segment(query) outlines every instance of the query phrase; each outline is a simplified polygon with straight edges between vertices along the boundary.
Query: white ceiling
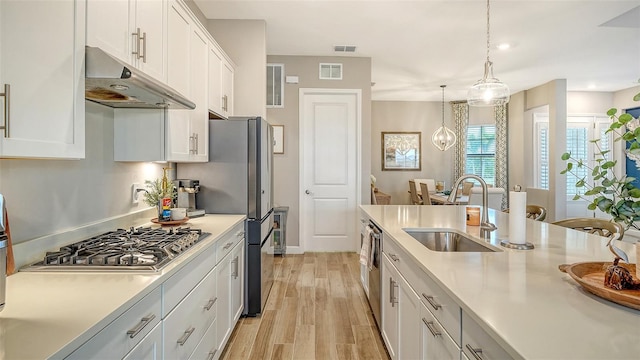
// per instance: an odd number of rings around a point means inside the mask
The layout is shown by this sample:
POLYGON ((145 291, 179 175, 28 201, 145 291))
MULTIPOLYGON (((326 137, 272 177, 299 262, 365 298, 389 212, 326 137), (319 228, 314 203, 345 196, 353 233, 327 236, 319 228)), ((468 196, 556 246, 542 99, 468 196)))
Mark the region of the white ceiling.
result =
MULTIPOLYGON (((208 19, 264 19, 267 23, 267 55, 346 56, 332 51, 335 45, 357 45, 356 53, 347 56, 370 57, 372 61, 372 100, 438 101, 442 98, 440 84, 446 84, 446 100, 464 100, 468 88, 482 77, 486 55, 486 0, 424 0, 420 1, 380 0, 333 1, 311 0, 276 1, 264 0, 193 0, 208 19)), ((492 0, 490 17, 491 41, 490 59, 494 64, 494 75, 510 87, 512 94, 556 79, 567 79, 569 91, 614 91, 638 85, 640 78, 640 1, 597 0, 593 1, 575 0, 492 0), (498 50, 495 45, 508 41, 512 47, 505 51, 498 50)))

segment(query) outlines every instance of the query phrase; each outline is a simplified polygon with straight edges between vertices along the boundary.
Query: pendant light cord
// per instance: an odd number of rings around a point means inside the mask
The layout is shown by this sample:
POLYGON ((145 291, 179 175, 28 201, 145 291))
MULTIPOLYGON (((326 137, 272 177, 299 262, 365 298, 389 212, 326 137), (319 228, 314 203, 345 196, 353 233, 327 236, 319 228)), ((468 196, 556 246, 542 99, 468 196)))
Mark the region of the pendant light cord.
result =
POLYGON ((490 7, 489 0, 487 0, 487 30, 486 34, 487 42, 487 62, 490 62, 489 58, 490 40, 490 20, 489 22, 490 14, 490 7))
POLYGON ((442 117, 442 127, 445 127, 445 120, 444 103, 444 90, 446 86, 447 85, 443 85, 439 86, 442 88, 442 101, 441 105, 442 117))

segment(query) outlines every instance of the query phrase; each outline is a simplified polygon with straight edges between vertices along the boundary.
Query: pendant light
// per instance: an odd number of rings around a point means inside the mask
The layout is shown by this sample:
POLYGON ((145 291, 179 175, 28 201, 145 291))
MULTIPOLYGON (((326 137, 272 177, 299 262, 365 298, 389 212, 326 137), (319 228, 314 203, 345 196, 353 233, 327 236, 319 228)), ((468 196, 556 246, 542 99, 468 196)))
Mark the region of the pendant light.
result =
POLYGON ((442 110, 442 126, 433 133, 432 138, 432 142, 435 147, 442 151, 445 151, 452 147, 456 142, 456 136, 454 132, 445 126, 445 116, 444 103, 445 105, 444 96, 444 89, 447 85, 441 85, 442 91, 442 102, 441 106, 442 110))
POLYGON ((495 106, 507 104, 511 96, 508 86, 493 76, 493 63, 489 60, 490 38, 490 26, 489 15, 490 11, 489 0, 487 0, 487 30, 486 34, 487 42, 487 55, 484 70, 484 74, 483 78, 474 84, 468 92, 467 99, 468 105, 473 106, 495 106))

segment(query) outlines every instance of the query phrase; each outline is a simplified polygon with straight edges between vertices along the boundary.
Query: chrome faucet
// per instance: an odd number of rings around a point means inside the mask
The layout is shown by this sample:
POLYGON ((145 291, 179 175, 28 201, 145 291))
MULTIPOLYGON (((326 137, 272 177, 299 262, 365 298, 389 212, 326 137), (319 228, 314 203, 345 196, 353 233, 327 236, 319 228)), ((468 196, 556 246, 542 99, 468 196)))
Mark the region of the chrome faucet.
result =
POLYGON ((467 179, 474 179, 481 183, 483 195, 482 198, 482 206, 481 229, 486 231, 483 232, 488 236, 488 232, 493 231, 497 229, 496 225, 488 221, 488 194, 487 185, 485 181, 480 177, 476 175, 472 174, 463 175, 455 181, 448 199, 448 202, 455 203, 458 188, 461 182, 467 179))

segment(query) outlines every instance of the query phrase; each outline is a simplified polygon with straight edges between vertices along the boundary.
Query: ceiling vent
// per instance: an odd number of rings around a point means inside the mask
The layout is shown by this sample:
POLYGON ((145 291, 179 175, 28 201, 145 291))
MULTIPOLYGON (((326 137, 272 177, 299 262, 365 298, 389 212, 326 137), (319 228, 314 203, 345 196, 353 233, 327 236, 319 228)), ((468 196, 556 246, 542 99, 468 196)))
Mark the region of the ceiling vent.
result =
POLYGON ((335 46, 334 47, 334 52, 351 52, 351 53, 355 52, 356 48, 356 46, 350 45, 337 45, 335 46))

